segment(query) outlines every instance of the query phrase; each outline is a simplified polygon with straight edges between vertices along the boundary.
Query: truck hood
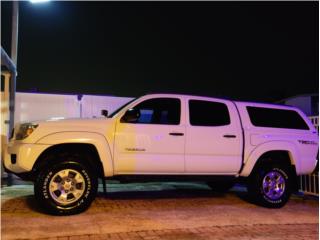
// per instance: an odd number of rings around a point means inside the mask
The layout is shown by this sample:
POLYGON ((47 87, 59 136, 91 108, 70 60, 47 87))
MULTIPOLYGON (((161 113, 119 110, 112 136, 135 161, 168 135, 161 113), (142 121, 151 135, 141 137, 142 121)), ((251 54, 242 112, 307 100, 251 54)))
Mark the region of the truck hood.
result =
MULTIPOLYGON (((110 131, 114 132, 115 128, 115 119, 111 118, 98 118, 94 119, 60 119, 41 121, 32 122, 32 124, 37 124, 38 126, 31 135, 22 141, 26 143, 35 143, 40 139, 48 135, 61 132, 88 132, 100 134, 105 136, 110 131)), ((17 131, 20 126, 17 126, 17 131)))

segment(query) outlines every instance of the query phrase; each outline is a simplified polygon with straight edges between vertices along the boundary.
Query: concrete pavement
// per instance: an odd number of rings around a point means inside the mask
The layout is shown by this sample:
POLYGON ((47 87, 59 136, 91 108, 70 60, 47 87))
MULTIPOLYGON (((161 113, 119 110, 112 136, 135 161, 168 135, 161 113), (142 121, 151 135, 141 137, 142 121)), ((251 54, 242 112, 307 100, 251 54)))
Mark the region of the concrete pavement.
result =
POLYGON ((64 239, 169 239, 280 239, 318 239, 318 200, 294 196, 288 204, 282 209, 268 209, 256 206, 248 201, 244 188, 235 188, 227 194, 217 194, 211 191, 205 184, 197 183, 149 183, 145 184, 108 184, 108 196, 103 196, 101 192, 88 211, 78 215, 64 217, 52 216, 42 213, 34 199, 32 185, 21 185, 9 187, 2 187, 2 239, 36 239, 41 238, 64 239))

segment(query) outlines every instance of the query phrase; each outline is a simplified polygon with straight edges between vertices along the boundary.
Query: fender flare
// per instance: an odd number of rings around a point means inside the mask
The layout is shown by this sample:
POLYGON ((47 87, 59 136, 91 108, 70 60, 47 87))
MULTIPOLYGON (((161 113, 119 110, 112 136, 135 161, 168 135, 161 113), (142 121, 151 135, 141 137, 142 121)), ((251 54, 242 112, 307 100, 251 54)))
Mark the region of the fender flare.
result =
POLYGON ((249 155, 240 174, 240 176, 246 177, 250 175, 255 165, 261 156, 265 153, 273 151, 287 151, 289 154, 290 160, 292 165, 295 165, 297 175, 300 171, 300 161, 297 160, 300 159, 300 154, 298 150, 294 144, 290 142, 284 141, 269 141, 271 142, 266 142, 259 145, 254 148, 253 150, 249 155))
POLYGON ((74 144, 78 143, 87 144, 92 144, 96 149, 103 167, 104 175, 107 176, 113 176, 113 165, 112 154, 110 146, 106 138, 101 134, 93 132, 77 131, 78 132, 71 131, 69 132, 62 132, 52 133, 41 138, 36 142, 36 144, 52 145, 73 143, 74 144))

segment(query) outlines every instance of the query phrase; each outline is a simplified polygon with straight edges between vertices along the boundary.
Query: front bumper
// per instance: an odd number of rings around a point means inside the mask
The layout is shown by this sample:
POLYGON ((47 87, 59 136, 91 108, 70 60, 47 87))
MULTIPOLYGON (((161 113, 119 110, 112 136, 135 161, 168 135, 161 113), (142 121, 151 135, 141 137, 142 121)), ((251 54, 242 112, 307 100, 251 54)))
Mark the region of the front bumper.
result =
POLYGON ((5 153, 4 162, 4 166, 7 171, 10 172, 14 173, 18 175, 18 174, 31 171, 34 165, 34 164, 42 152, 46 149, 52 145, 36 144, 30 144, 24 143, 10 142, 7 148, 7 152, 5 153))

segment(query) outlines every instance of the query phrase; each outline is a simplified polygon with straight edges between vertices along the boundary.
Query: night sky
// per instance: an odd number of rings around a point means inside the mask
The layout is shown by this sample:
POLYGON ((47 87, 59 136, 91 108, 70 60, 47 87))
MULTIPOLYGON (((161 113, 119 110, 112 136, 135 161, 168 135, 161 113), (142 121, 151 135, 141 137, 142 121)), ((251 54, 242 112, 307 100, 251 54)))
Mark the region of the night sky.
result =
MULTIPOLYGON (((319 92, 319 49, 318 2, 138 2, 52 2, 35 5, 28 2, 20 2, 20 17, 17 90, 60 93, 95 94, 135 97, 150 92, 171 92, 210 96, 218 96, 241 100, 274 101, 298 94, 315 93, 319 92)), ((1 44, 10 55, 11 17, 11 2, 1 2, 2 13, 1 18, 1 44)))

